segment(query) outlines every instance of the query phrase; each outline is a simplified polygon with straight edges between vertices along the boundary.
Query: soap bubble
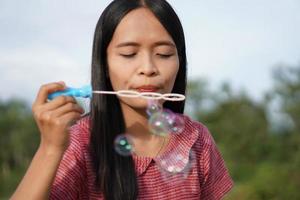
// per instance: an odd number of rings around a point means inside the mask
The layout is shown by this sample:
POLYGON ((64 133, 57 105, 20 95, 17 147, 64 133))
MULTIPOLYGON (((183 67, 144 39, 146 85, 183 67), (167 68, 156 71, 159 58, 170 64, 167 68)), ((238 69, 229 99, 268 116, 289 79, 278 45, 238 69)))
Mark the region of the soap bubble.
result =
POLYGON ((168 127, 167 117, 167 113, 163 112, 159 112, 152 114, 148 122, 150 130, 153 132, 151 133, 161 136, 166 136, 169 132, 170 131, 168 127))
POLYGON ((195 165, 196 159, 194 151, 190 150, 188 156, 182 153, 177 152, 173 152, 169 153, 166 155, 164 155, 156 160, 156 163, 160 171, 162 177, 164 181, 177 182, 185 181, 192 172, 192 170, 195 165))
POLYGON ((177 134, 181 133, 183 131, 184 127, 184 120, 180 115, 176 114, 169 110, 165 109, 164 112, 167 114, 165 114, 168 130, 169 128, 169 132, 171 132, 177 134))
POLYGON ((167 109, 165 109, 161 112, 157 112, 151 115, 149 121, 148 121, 150 129, 152 132, 152 133, 157 135, 164 136, 170 133, 174 133, 177 134, 182 132, 184 128, 184 122, 183 118, 179 115, 178 115, 167 109))
POLYGON ((160 104, 159 103, 157 100, 149 100, 148 102, 148 106, 146 111, 149 117, 150 117, 155 113, 161 112, 162 110, 162 105, 160 104))
POLYGON ((129 156, 132 154, 134 147, 133 149, 133 144, 132 140, 129 136, 129 135, 124 134, 120 134, 115 138, 114 143, 115 151, 119 154, 123 156, 129 156))

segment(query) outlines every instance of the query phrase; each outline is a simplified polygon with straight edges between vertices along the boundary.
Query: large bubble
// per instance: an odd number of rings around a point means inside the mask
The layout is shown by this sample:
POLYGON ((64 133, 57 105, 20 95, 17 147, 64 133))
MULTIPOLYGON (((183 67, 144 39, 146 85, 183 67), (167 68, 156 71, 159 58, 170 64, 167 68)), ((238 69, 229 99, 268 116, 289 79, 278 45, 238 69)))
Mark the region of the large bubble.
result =
POLYGON ((178 134, 182 132, 184 128, 184 120, 179 114, 173 113, 171 110, 165 109, 164 110, 166 121, 166 125, 169 131, 169 132, 173 133, 178 134))
POLYGON ((148 121, 150 130, 151 130, 153 134, 159 135, 161 136, 165 136, 170 133, 174 133, 177 134, 182 132, 184 128, 184 121, 181 116, 178 115, 169 110, 165 109, 163 111, 152 114, 148 121))
POLYGON ((153 114, 152 114, 150 118, 149 119, 148 124, 149 122, 149 127, 152 133, 156 135, 162 136, 166 136, 170 131, 168 127, 167 117, 167 113, 163 112, 157 112, 153 114))
POLYGON ((188 177, 192 172, 192 170, 195 165, 196 160, 194 151, 190 150, 189 154, 185 155, 184 153, 176 152, 171 152, 166 155, 164 155, 156 160, 156 163, 163 179, 165 181, 173 181, 180 182, 186 180, 188 177))

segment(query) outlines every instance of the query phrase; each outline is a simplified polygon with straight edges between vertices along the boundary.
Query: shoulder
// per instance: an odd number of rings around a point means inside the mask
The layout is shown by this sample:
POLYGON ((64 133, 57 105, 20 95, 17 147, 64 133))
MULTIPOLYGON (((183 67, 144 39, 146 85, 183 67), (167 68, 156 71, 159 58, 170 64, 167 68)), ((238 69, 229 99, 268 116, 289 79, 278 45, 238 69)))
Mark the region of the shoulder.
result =
POLYGON ((84 117, 79 120, 69 128, 69 145, 64 155, 65 158, 72 156, 73 157, 74 156, 78 159, 82 159, 83 153, 88 150, 89 142, 90 129, 89 126, 89 117, 87 116, 85 117, 84 117))
POLYGON ((71 144, 74 143, 80 143, 84 145, 86 145, 89 143, 90 131, 90 117, 88 116, 86 116, 78 120, 75 124, 71 126, 69 130, 70 136, 70 140, 71 144))
POLYGON ((86 166, 86 160, 84 155, 87 151, 85 145, 88 144, 89 138, 89 128, 88 118, 84 117, 76 122, 76 123, 69 128, 70 142, 68 147, 65 152, 58 168, 56 174, 54 181, 52 185, 49 199, 63 199, 61 198, 70 199, 77 199, 79 193, 86 190, 86 179, 87 175, 86 166))
POLYGON ((200 167, 203 171, 203 165, 206 165, 213 157, 213 159, 217 158, 215 157, 216 155, 218 159, 222 160, 221 154, 220 153, 214 140, 214 139, 209 130, 202 122, 196 121, 185 115, 181 115, 183 116, 185 122, 185 126, 184 130, 181 135, 177 136, 179 141, 184 144, 186 149, 195 155, 196 159, 199 164, 200 167))
POLYGON ((185 115, 186 127, 186 131, 182 134, 194 134, 195 140, 191 149, 192 149, 195 154, 200 177, 199 177, 202 190, 201 195, 204 199, 221 199, 233 186, 233 182, 229 174, 229 172, 222 157, 221 153, 218 149, 216 144, 210 132, 207 127, 200 122, 195 121, 186 116, 185 115))
POLYGON ((196 154, 200 157, 206 154, 214 153, 212 152, 214 151, 218 151, 217 146, 213 137, 209 130, 202 122, 196 121, 185 115, 182 116, 185 118, 185 130, 182 135, 186 135, 185 138, 188 135, 189 138, 193 141, 192 147, 196 154))
POLYGON ((214 145, 214 143, 215 143, 211 134, 208 128, 201 122, 191 119, 189 116, 185 115, 181 115, 185 122, 185 126, 184 130, 182 134, 182 137, 188 138, 193 141, 193 146, 194 144, 197 146, 207 146, 214 145))
POLYGON ((200 159, 205 152, 209 151, 210 147, 214 145, 214 143, 213 139, 208 130, 207 127, 200 122, 196 121, 192 119, 188 116, 183 114, 178 114, 177 116, 181 118, 183 120, 184 124, 184 125, 183 129, 181 133, 172 133, 171 136, 169 147, 168 149, 174 153, 178 154, 179 153, 185 157, 186 159, 192 152, 192 154, 196 154, 197 160, 201 160, 200 159))

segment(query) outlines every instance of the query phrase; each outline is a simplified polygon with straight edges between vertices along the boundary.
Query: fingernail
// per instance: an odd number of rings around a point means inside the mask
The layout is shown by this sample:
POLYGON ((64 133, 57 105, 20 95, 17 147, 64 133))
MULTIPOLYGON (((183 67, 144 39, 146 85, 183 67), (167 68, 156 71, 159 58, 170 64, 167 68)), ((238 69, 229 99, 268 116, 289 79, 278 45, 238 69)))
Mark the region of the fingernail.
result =
POLYGON ((65 87, 65 83, 66 82, 62 81, 57 82, 62 85, 64 87, 65 87))

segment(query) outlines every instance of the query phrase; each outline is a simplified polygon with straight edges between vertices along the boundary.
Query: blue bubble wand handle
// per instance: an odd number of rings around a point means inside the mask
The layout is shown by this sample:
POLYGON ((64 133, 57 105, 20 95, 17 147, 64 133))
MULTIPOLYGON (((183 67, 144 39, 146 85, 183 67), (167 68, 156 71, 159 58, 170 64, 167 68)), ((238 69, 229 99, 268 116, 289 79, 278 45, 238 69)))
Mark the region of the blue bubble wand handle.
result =
POLYGON ((78 97, 87 98, 91 98, 92 94, 92 89, 90 85, 87 85, 80 88, 76 88, 68 87, 64 90, 55 92, 48 95, 48 99, 51 100, 59 96, 67 96, 78 97))

